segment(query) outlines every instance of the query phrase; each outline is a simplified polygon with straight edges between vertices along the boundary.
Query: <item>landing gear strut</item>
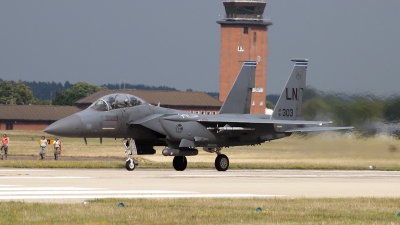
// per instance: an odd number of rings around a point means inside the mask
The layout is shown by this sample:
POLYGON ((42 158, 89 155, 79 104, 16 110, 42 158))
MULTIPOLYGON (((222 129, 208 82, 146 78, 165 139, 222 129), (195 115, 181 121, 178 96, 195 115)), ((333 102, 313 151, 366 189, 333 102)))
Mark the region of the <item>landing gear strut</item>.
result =
POLYGON ((135 141, 132 139, 128 138, 125 144, 124 141, 125 139, 121 141, 124 143, 125 149, 125 155, 127 156, 126 165, 126 169, 129 171, 133 171, 136 167, 137 164, 138 166, 138 162, 135 160, 131 158, 132 153, 133 154, 137 155, 137 151, 135 141))
POLYGON ((184 171, 186 169, 187 165, 187 160, 185 156, 175 156, 173 160, 173 166, 176 171, 184 171))
POLYGON ((227 156, 223 154, 218 154, 215 160, 215 168, 219 171, 226 171, 229 167, 229 160, 227 156))

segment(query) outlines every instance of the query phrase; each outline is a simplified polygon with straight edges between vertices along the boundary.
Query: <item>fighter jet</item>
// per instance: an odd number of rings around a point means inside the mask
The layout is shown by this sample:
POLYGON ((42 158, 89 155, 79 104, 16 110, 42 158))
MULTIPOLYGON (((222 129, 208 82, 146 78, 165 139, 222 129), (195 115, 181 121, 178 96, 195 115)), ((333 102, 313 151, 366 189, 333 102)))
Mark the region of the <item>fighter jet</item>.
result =
POLYGON ((131 155, 155 154, 154 146, 165 146, 161 153, 165 156, 173 156, 173 167, 178 171, 184 171, 187 166, 187 156, 193 156, 198 154, 198 147, 209 153, 216 153, 215 168, 219 171, 226 171, 229 167, 229 158, 222 152, 223 148, 234 146, 253 145, 290 136, 293 132, 305 132, 350 129, 354 127, 329 127, 330 121, 305 121, 301 116, 301 108, 303 93, 306 82, 306 71, 308 64, 308 59, 292 59, 294 66, 293 70, 282 92, 272 115, 256 114, 250 114, 251 100, 251 94, 255 87, 255 72, 258 62, 250 61, 244 62, 240 71, 218 115, 204 115, 166 108, 150 104, 144 100, 133 95, 118 93, 107 95, 97 100, 86 109, 82 111, 57 121, 45 128, 44 132, 58 136, 71 137, 83 137, 86 143, 86 138, 119 138, 127 140, 125 144, 126 164, 126 169, 130 171, 135 169, 137 162, 131 158, 131 155))

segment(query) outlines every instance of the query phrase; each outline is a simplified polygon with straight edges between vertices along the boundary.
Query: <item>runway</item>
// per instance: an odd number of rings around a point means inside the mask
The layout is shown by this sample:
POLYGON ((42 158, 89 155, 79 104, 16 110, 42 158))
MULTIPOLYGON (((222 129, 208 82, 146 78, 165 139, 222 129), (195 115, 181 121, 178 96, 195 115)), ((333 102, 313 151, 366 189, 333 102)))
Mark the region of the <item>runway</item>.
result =
POLYGON ((230 170, 222 173, 212 169, 191 169, 181 172, 163 169, 139 169, 128 171, 124 169, 0 169, 0 201, 7 201, 14 200, 32 202, 82 202, 87 199, 104 198, 218 198, 227 197, 232 198, 255 197, 267 198, 330 197, 400 197, 400 171, 349 171, 283 170, 230 170))

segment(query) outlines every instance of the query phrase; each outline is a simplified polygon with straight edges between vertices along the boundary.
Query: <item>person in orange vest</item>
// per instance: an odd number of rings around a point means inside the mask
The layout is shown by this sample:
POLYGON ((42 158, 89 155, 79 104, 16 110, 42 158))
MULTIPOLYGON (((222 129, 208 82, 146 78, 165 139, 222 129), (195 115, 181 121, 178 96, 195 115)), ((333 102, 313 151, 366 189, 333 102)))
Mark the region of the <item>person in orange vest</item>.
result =
POLYGON ((54 154, 55 160, 58 160, 59 155, 61 155, 61 141, 57 138, 56 137, 53 143, 54 147, 54 154))
POLYGON ((3 134, 2 139, 1 154, 1 159, 2 161, 5 154, 5 159, 7 159, 8 153, 9 137, 5 134, 3 134))

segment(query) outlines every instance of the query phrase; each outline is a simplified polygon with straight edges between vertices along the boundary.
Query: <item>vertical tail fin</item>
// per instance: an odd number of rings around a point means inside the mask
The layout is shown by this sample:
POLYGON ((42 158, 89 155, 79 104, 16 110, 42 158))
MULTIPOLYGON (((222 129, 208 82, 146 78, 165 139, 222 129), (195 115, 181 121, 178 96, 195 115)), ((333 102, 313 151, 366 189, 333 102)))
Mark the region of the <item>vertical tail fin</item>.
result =
POLYGON ((271 118, 273 119, 290 120, 295 120, 301 118, 301 108, 303 93, 306 83, 306 71, 308 63, 308 59, 291 59, 295 64, 293 70, 279 99, 277 103, 271 118))
POLYGON ((255 73, 257 62, 244 62, 243 66, 236 79, 229 93, 220 110, 219 114, 250 114, 251 101, 252 89, 255 84, 255 73))

